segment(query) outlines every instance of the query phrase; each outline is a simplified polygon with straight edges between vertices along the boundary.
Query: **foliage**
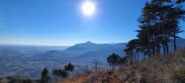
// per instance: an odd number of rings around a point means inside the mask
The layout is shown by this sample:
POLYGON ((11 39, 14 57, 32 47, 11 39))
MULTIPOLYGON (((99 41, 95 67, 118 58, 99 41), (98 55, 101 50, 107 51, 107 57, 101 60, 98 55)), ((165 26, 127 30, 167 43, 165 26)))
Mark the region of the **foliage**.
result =
POLYGON ((114 53, 112 54, 111 55, 107 57, 107 61, 112 67, 112 69, 114 69, 116 64, 117 66, 120 62, 121 57, 118 55, 114 53))
POLYGON ((69 73, 65 70, 57 69, 59 70, 56 69, 52 71, 52 74, 60 77, 63 78, 63 79, 68 77, 69 73))
POLYGON ((48 83, 50 79, 49 72, 47 68, 44 68, 41 74, 41 83, 48 83))
MULTIPOLYGON (((163 54, 166 55, 169 53, 169 48, 168 44, 172 39, 173 41, 173 46, 175 51, 176 49, 176 39, 180 37, 177 36, 177 34, 182 32, 182 31, 179 25, 179 22, 185 18, 185 11, 182 7, 182 3, 185 2, 184 0, 151 0, 149 3, 149 1, 145 3, 145 5, 142 11, 142 15, 140 16, 138 20, 140 29, 136 31, 138 32, 137 36, 137 39, 134 39, 130 41, 129 42, 126 49, 124 50, 129 57, 130 61, 132 62, 136 61, 136 55, 138 57, 139 57, 138 53, 142 53, 146 56, 144 56, 145 59, 156 55, 161 55, 161 49, 162 47, 163 54)), ((137 59, 138 61, 139 59, 139 58, 137 59)))
POLYGON ((74 69, 74 65, 70 63, 67 65, 65 65, 64 69, 67 71, 71 71, 71 73, 74 69))

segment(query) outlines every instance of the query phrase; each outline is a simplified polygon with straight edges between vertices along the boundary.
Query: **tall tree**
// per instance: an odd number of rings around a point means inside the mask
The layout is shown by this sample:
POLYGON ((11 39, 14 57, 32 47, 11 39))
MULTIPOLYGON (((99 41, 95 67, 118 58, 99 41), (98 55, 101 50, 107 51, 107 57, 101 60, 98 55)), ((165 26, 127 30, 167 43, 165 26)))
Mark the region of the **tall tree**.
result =
POLYGON ((47 68, 44 68, 41 74, 41 83, 48 83, 50 79, 49 72, 47 68))
POLYGON ((134 39, 130 41, 129 41, 127 45, 127 48, 124 50, 127 55, 128 55, 130 63, 135 62, 133 61, 137 61, 136 55, 135 55, 138 51, 139 50, 141 49, 138 47, 139 40, 138 39, 134 39))
POLYGON ((134 39, 129 42, 126 49, 125 50, 126 53, 129 57, 131 61, 134 61, 136 54, 138 51, 143 53, 145 56, 145 58, 148 58, 155 55, 160 55, 161 51, 161 46, 163 50, 164 55, 169 53, 169 43, 173 38, 173 42, 174 50, 176 50, 176 40, 178 37, 178 35, 177 34, 182 32, 182 31, 179 26, 179 24, 181 21, 181 20, 185 19, 185 11, 182 7, 182 3, 184 3, 185 1, 185 0, 151 0, 149 3, 149 1, 145 3, 145 5, 143 8, 142 13, 138 20, 139 24, 139 30, 137 30, 138 34, 137 35, 137 39, 134 39))
POLYGON ((107 61, 110 65, 112 68, 112 70, 114 70, 116 65, 118 65, 120 61, 121 57, 118 55, 114 53, 112 54, 111 55, 107 57, 107 61))
POLYGON ((167 26, 171 31, 170 30, 171 34, 170 32, 172 39, 173 37, 173 43, 174 49, 175 51, 177 47, 176 46, 176 39, 180 37, 177 36, 177 34, 182 32, 182 31, 179 26, 179 22, 185 18, 185 10, 183 9, 181 4, 180 3, 179 1, 177 5, 177 3, 175 4, 174 4, 173 8, 169 9, 169 13, 167 17, 168 21, 167 19, 167 25, 169 26, 167 26))

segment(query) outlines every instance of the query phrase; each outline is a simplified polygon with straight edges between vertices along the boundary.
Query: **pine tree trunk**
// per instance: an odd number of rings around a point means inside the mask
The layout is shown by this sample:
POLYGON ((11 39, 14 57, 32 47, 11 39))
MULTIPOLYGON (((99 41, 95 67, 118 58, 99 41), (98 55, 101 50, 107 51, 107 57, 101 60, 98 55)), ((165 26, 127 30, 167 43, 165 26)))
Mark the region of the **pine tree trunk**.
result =
POLYGON ((163 54, 165 55, 166 54, 166 50, 164 44, 163 46, 163 54))
POLYGON ((140 57, 138 56, 140 56, 138 51, 137 53, 138 63, 140 61, 140 57))
POLYGON ((158 39, 157 44, 157 54, 160 55, 160 43, 158 39))
POLYGON ((176 51, 176 33, 174 28, 174 36, 173 34, 174 40, 174 51, 176 51))
POLYGON ((167 41, 166 46, 166 51, 168 55, 169 52, 169 46, 167 41))
POLYGON ((177 48, 176 47, 176 38, 174 38, 174 50, 175 52, 177 48))

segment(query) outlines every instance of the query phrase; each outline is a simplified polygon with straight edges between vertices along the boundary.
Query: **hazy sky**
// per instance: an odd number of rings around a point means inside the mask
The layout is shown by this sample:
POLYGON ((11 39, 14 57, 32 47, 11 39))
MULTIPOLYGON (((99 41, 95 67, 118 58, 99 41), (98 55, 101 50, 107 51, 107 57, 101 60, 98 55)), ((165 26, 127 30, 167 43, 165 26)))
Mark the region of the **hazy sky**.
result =
MULTIPOLYGON (((138 28, 138 24, 137 19, 140 15, 145 2, 145 0, 90 0, 95 3, 96 7, 94 14, 92 16, 88 16, 84 15, 81 9, 82 3, 87 0, 0 0, 0 44, 32 44, 55 45, 72 45, 80 42, 91 41, 97 43, 109 43, 126 42, 134 38, 136 34, 135 30, 139 29, 138 28)), ((182 29, 185 30, 185 23, 181 23, 182 29)), ((180 37, 185 37, 184 32, 180 37)))

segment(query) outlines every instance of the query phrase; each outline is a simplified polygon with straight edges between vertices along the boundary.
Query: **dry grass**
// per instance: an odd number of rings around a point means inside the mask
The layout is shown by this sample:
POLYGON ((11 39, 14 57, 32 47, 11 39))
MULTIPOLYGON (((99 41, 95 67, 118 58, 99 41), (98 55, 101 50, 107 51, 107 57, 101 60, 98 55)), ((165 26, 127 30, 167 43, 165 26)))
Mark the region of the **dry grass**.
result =
POLYGON ((133 67, 135 67, 141 75, 143 79, 146 83, 185 83, 184 81, 185 79, 185 49, 181 49, 179 50, 174 53, 167 56, 159 56, 153 57, 149 59, 138 64, 133 65, 133 67))
POLYGON ((66 79, 64 80, 56 82, 58 83, 83 83, 85 81, 89 80, 91 76, 89 75, 84 75, 79 77, 66 79))
POLYGON ((185 83, 185 49, 181 49, 172 54, 164 56, 156 56, 149 59, 145 61, 139 62, 141 63, 137 63, 130 65, 126 65, 119 68, 118 70, 114 71, 109 71, 105 72, 103 71, 95 72, 87 74, 80 76, 81 77, 67 79, 63 81, 57 82, 60 83, 185 83))

